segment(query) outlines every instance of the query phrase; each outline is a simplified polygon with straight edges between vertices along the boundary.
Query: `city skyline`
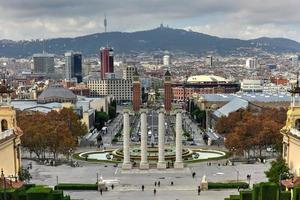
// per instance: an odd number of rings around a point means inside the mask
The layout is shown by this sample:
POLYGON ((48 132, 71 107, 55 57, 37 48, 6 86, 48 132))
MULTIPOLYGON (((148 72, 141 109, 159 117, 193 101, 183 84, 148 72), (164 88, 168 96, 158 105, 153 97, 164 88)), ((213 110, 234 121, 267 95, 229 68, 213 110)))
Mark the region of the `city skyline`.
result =
POLYGON ((37 0, 31 0, 24 2, 20 0, 16 0, 8 1, 0 0, 0 28, 2 31, 0 34, 0 39, 11 39, 15 40, 48 38, 63 37, 73 37, 105 31, 103 20, 105 15, 107 16, 107 32, 113 31, 130 32, 149 29, 156 27, 161 23, 172 27, 195 31, 221 37, 249 39, 265 36, 272 37, 284 37, 300 41, 299 27, 300 15, 297 9, 300 5, 296 0, 282 1, 284 0, 272 1, 268 1, 263 4, 259 1, 240 1, 228 0, 221 2, 215 0, 211 1, 206 0, 182 2, 180 1, 138 1, 134 0, 118 2, 119 1, 98 1, 94 0, 86 1, 60 1, 56 0, 49 2, 37 0))

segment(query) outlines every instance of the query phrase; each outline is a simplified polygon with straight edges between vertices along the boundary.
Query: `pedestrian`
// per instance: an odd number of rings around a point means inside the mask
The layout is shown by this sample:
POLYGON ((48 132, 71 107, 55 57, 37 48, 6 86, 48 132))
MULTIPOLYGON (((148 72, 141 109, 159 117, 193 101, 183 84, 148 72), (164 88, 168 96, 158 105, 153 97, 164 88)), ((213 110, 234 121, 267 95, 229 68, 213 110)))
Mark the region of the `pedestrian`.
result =
POLYGON ((142 185, 142 191, 144 191, 144 185, 142 185))
POLYGON ((103 192, 102 188, 101 187, 100 192, 101 197, 103 192))
POLYGON ((171 186, 175 185, 174 184, 172 180, 171 182, 171 186))
POLYGON ((199 185, 198 187, 198 195, 200 195, 201 191, 201 187, 199 185))
POLYGON ((155 188, 157 184, 156 180, 154 184, 155 186, 155 188))
POLYGON ((193 179, 194 178, 195 178, 196 173, 194 171, 192 174, 193 179))
POLYGON ((113 191, 114 188, 114 185, 112 183, 111 187, 113 191))
POLYGON ((238 185, 237 190, 238 188, 238 193, 240 191, 240 187, 238 185))
POLYGON ((154 191, 154 195, 156 195, 156 189, 155 187, 153 193, 154 191))
POLYGON ((158 187, 160 187, 160 181, 158 181, 158 187))

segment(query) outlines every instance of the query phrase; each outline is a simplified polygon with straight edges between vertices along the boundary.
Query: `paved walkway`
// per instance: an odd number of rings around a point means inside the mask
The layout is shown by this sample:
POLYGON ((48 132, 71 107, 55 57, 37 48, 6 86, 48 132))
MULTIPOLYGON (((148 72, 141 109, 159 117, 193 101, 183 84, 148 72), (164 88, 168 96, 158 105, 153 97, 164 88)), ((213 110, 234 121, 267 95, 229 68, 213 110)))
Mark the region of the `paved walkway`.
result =
MULTIPOLYGON (((105 180, 112 180, 116 183, 113 191, 110 187, 108 192, 104 192, 102 197, 98 191, 66 191, 65 193, 71 195, 72 199, 83 199, 87 200, 104 199, 110 200, 119 199, 125 200, 138 199, 149 200, 151 199, 174 200, 178 199, 187 200, 199 199, 204 200, 222 200, 227 196, 231 194, 236 194, 237 190, 216 190, 202 191, 200 197, 197 194, 197 188, 204 174, 209 181, 216 182, 232 181, 241 180, 246 180, 246 175, 250 173, 252 177, 251 183, 255 182, 266 181, 264 173, 269 167, 269 163, 265 164, 255 164, 249 165, 245 164, 241 164, 234 166, 218 166, 218 162, 213 162, 212 166, 207 166, 207 163, 200 163, 190 164, 184 173, 177 173, 174 169, 166 172, 158 170, 150 170, 148 174, 144 172, 128 173, 118 173, 118 169, 112 164, 94 164, 82 162, 82 167, 78 167, 74 168, 69 166, 63 165, 55 167, 40 165, 33 162, 33 168, 30 172, 33 178, 31 182, 33 183, 53 186, 56 185, 56 177, 58 177, 58 182, 71 183, 95 183, 97 179, 97 175, 105 180), (156 197, 153 193, 154 183, 160 181, 160 187, 156 187, 157 191, 156 197), (196 176, 193 180, 191 173, 196 171, 196 176), (141 192, 141 185, 145 185, 145 191, 141 192), (171 181, 175 184, 171 187, 171 181)), ((24 160, 23 164, 31 162, 27 160, 24 160)))

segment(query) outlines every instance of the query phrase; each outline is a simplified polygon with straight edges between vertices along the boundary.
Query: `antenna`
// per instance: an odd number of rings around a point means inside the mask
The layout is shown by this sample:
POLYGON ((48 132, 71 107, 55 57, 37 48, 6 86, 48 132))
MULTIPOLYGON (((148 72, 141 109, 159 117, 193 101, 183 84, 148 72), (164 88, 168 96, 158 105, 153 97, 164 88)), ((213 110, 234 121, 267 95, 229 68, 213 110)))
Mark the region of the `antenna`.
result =
POLYGON ((43 27, 42 38, 42 53, 45 54, 45 32, 46 28, 44 20, 42 22, 43 27))
POLYGON ((105 33, 107 32, 107 24, 106 13, 105 16, 104 21, 105 33))

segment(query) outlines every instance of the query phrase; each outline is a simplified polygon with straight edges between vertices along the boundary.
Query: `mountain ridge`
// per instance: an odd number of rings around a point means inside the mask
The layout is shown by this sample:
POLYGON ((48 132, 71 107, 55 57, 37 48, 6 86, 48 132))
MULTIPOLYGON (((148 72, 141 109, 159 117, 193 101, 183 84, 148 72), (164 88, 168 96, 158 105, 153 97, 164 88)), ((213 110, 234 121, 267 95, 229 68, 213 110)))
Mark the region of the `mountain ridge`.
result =
POLYGON ((42 52, 44 50, 51 53, 62 55, 69 50, 80 51, 85 55, 95 55, 99 54, 99 48, 108 44, 113 47, 117 53, 148 52, 153 52, 163 50, 167 50, 171 52, 183 52, 191 54, 204 54, 208 52, 214 52, 218 54, 224 55, 240 53, 253 53, 251 49, 259 49, 262 51, 277 53, 290 52, 300 52, 300 43, 291 39, 283 38, 278 38, 262 37, 254 39, 246 40, 231 38, 224 38, 188 30, 160 27, 155 29, 132 32, 119 32, 121 31, 102 33, 94 33, 86 35, 74 37, 62 37, 43 40, 23 40, 17 41, 4 39, 0 40, 0 56, 11 57, 23 57, 30 56, 35 53, 42 52))

